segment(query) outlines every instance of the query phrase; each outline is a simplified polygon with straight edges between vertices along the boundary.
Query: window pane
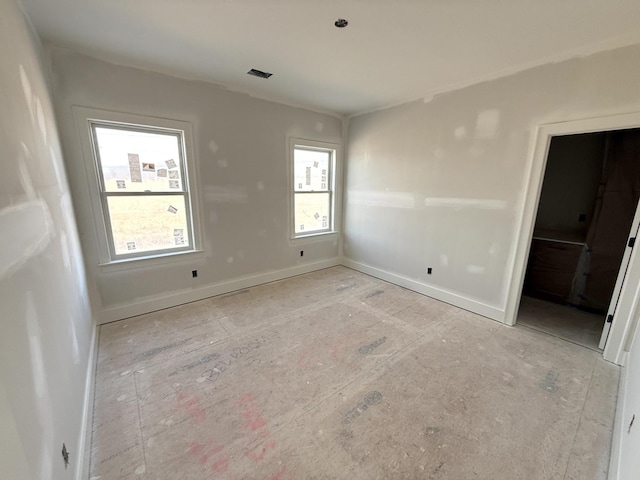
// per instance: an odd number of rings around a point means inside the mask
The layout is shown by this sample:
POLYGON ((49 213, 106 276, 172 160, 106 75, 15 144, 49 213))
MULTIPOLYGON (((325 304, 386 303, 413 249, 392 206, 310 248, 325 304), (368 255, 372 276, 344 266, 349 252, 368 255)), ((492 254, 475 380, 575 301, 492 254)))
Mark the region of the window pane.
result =
POLYGON ((157 250, 190 247, 184 195, 167 195, 165 196, 112 196, 107 198, 110 219, 116 255, 131 254, 157 250))
POLYGON ((106 192, 150 191, 154 192, 173 191, 182 191, 183 187, 181 178, 180 137, 178 133, 154 133, 101 126, 94 126, 99 154, 100 166, 106 192))
POLYGON ((294 191, 327 191, 329 188, 329 164, 331 152, 327 151, 323 151, 300 149, 296 148, 294 151, 294 191))
POLYGON ((322 230, 326 230, 330 228, 330 193, 305 193, 303 194, 295 194, 295 234, 302 234, 322 230))

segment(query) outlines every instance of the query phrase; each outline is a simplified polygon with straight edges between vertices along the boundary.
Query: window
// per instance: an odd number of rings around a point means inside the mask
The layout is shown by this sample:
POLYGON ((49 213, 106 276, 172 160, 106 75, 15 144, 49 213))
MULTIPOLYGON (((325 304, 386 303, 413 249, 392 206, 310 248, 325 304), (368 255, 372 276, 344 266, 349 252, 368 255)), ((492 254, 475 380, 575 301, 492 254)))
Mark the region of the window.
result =
POLYGON ((321 143, 296 140, 292 142, 293 176, 293 237, 300 237, 326 233, 334 231, 334 196, 336 152, 335 146, 321 143))
POLYGON ((90 181, 95 215, 98 219, 97 224, 104 233, 103 238, 99 238, 101 263, 106 264, 114 262, 166 256, 196 250, 197 242, 194 225, 193 203, 191 199, 186 142, 189 137, 188 123, 98 111, 76 107, 80 112, 80 120, 89 127, 82 128, 89 135, 82 139, 85 150, 93 160, 95 182, 90 181))

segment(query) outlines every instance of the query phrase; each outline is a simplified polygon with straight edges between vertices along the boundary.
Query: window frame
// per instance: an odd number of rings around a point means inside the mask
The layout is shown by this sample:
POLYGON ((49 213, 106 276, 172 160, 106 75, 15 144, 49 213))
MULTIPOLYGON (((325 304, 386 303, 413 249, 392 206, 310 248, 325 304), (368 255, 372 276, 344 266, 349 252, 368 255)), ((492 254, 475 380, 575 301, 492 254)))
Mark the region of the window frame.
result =
POLYGON ((201 252, 200 221, 195 171, 197 163, 194 155, 191 124, 184 121, 73 106, 83 152, 85 171, 90 192, 94 223, 96 225, 99 263, 101 267, 117 266, 127 267, 163 263, 180 259, 185 255, 201 252), (175 134, 179 141, 180 164, 179 169, 183 186, 179 192, 107 192, 104 184, 95 126, 142 132, 165 134, 175 134), (191 244, 187 246, 123 254, 116 254, 108 206, 108 197, 135 196, 172 196, 177 195, 185 199, 187 229, 186 236, 191 244))
POLYGON ((337 227, 338 223, 336 206, 338 199, 338 192, 336 191, 338 172, 338 166, 340 150, 340 145, 332 143, 320 141, 310 140, 291 137, 289 144, 290 169, 289 173, 290 191, 290 240, 296 240, 309 239, 337 233, 337 227), (311 151, 329 152, 329 162, 327 176, 327 188, 323 190, 297 191, 297 186, 295 180, 295 151, 299 149, 311 151), (295 200, 297 195, 315 194, 314 193, 329 193, 329 215, 327 228, 308 232, 296 232, 295 200))

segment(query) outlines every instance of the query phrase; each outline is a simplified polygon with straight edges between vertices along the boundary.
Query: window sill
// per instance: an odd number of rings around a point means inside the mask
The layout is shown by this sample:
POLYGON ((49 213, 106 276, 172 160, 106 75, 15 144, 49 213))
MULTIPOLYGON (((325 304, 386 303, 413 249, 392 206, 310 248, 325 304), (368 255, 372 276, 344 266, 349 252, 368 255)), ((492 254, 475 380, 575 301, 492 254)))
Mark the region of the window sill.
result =
POLYGON ((309 243, 322 241, 326 241, 334 237, 338 239, 339 232, 334 230, 332 231, 315 233, 311 233, 307 235, 298 236, 296 237, 290 238, 290 244, 309 243))
POLYGON ((171 263, 182 262, 197 260, 204 258, 205 254, 204 250, 191 250, 183 252, 163 254, 129 259, 117 260, 99 264, 100 270, 105 273, 138 268, 143 268, 171 263))

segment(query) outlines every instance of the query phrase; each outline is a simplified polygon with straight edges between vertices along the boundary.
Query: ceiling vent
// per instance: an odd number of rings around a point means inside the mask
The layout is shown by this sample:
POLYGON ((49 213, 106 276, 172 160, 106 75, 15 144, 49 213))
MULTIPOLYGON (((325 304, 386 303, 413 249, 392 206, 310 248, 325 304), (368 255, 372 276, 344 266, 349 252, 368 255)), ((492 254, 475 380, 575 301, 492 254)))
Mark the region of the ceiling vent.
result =
POLYGON ((266 72, 256 69, 252 69, 247 72, 248 75, 256 76, 257 77, 267 79, 272 76, 272 73, 266 72))

